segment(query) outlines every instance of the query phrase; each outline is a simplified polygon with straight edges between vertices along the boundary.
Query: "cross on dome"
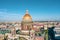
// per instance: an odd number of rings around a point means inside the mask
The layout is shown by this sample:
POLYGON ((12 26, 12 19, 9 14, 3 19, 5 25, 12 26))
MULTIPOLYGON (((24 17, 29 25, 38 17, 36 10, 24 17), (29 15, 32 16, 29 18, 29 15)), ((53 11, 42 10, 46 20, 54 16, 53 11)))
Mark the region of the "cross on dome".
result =
POLYGON ((28 11, 29 10, 26 10, 26 14, 29 14, 28 11))

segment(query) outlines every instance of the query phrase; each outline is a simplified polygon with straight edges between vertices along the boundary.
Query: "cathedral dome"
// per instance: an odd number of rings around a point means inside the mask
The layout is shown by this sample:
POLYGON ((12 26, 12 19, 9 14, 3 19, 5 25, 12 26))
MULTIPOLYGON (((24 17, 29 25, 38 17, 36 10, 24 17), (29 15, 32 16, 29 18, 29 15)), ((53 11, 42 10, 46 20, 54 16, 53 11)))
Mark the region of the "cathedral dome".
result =
POLYGON ((32 19, 32 18, 28 12, 28 10, 26 10, 26 14, 23 16, 23 20, 27 21, 31 21, 32 19))

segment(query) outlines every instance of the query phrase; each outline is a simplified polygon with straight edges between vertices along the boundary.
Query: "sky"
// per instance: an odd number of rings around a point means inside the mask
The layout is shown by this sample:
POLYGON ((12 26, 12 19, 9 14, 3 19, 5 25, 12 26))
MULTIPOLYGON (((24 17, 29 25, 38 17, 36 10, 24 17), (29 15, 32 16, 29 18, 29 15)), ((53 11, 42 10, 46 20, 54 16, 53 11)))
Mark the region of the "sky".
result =
POLYGON ((0 21, 18 21, 22 20, 22 18, 24 15, 27 8, 29 11, 30 16, 31 15, 33 20, 45 21, 52 20, 60 20, 60 0, 0 0, 0 21))

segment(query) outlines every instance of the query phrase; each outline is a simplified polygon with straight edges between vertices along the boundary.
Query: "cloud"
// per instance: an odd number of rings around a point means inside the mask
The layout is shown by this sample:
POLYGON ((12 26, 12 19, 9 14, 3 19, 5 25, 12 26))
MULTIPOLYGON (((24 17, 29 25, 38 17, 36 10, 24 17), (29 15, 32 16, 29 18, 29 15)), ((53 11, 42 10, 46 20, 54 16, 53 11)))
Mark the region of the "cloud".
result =
POLYGON ((3 21, 16 21, 21 20, 22 16, 22 15, 17 13, 13 13, 9 11, 4 9, 0 9, 0 20, 3 21), (8 11, 8 12, 7 13, 7 11, 8 11))
POLYGON ((0 15, 4 13, 7 13, 7 9, 0 9, 0 15))
POLYGON ((5 12, 7 12, 7 9, 0 9, 0 11, 5 12))

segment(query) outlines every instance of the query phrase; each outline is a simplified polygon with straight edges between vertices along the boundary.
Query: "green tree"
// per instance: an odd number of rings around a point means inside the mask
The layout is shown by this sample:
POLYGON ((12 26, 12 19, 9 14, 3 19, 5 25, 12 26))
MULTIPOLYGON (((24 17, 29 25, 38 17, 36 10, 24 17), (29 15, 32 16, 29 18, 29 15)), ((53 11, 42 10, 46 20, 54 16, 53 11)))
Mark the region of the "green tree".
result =
POLYGON ((20 34, 20 30, 18 30, 20 29, 16 30, 16 34, 20 34))

